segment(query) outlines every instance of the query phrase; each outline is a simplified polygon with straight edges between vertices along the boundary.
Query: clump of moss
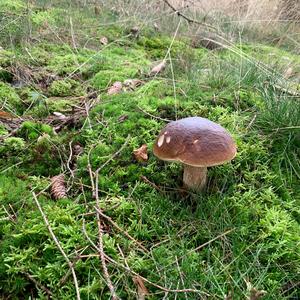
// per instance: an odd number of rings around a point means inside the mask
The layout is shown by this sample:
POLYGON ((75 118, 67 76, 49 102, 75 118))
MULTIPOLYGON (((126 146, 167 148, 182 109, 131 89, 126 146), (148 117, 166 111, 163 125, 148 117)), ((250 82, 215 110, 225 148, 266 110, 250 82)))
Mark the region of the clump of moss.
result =
POLYGON ((38 45, 31 48, 27 51, 30 51, 30 53, 26 52, 23 55, 23 61, 24 61, 28 64, 35 66, 46 66, 49 62, 53 54, 46 51, 41 45, 38 45))
POLYGON ((52 136, 54 132, 52 127, 46 124, 37 123, 29 121, 24 121, 26 122, 23 122, 18 132, 20 136, 24 137, 26 139, 31 140, 35 140, 41 135, 44 133, 48 134, 48 135, 52 136))
POLYGON ((12 155, 23 150, 25 147, 25 142, 22 138, 16 137, 8 137, 3 141, 3 145, 1 146, 0 147, 0 154, 5 155, 12 155))
POLYGON ((106 87, 110 82, 119 81, 123 81, 127 79, 136 77, 141 73, 146 72, 151 62, 146 58, 146 53, 143 49, 138 49, 122 47, 114 47, 114 48, 105 50, 100 53, 94 57, 84 71, 84 76, 88 78, 93 76, 91 81, 93 86, 97 89, 102 89, 106 87))
POLYGON ((46 102, 49 113, 57 112, 61 112, 66 111, 66 110, 71 108, 77 101, 78 103, 78 99, 60 99, 48 98, 46 102))
POLYGON ((19 0, 2 0, 0 3, 0 24, 1 30, 0 37, 0 41, 8 44, 12 42, 19 43, 22 39, 26 30, 26 26, 24 26, 27 16, 26 10, 26 6, 23 1, 19 0))
POLYGON ((108 87, 108 85, 109 85, 116 81, 120 81, 122 82, 127 79, 132 78, 136 76, 138 72, 138 70, 134 68, 124 68, 124 69, 120 71, 110 70, 106 70, 100 71, 93 77, 92 82, 92 86, 97 89, 104 89, 108 87))
POLYGON ((43 47, 52 54, 47 64, 47 70, 57 73, 59 75, 64 75, 72 73, 81 73, 82 65, 85 64, 90 57, 92 51, 81 51, 75 55, 70 48, 64 48, 57 46, 56 47, 48 45, 43 47))
POLYGON ((44 28, 42 27, 46 24, 51 26, 54 25, 57 20, 57 19, 63 12, 61 9, 57 8, 51 8, 44 11, 34 11, 31 16, 31 20, 33 25, 37 28, 44 28))
POLYGON ((138 45, 142 46, 152 58, 155 58, 160 59, 165 57, 167 52, 170 47, 171 43, 173 45, 172 46, 170 50, 170 53, 172 57, 176 57, 181 54, 185 51, 189 50, 188 44, 187 46, 184 42, 177 40, 173 41, 173 44, 171 38, 167 37, 160 36, 160 37, 156 36, 150 37, 143 36, 137 41, 138 45))
POLYGON ((6 135, 8 132, 4 125, 0 124, 0 137, 2 135, 6 135))
POLYGON ((23 104, 20 98, 13 88, 10 85, 3 82, 0 82, 0 103, 3 108, 8 107, 8 109, 14 112, 21 113, 23 108, 23 104))
POLYGON ((13 52, 5 50, 0 48, 0 67, 4 67, 3 68, 10 66, 15 56, 13 52))
POLYGON ((48 90, 50 95, 53 96, 61 97, 72 96, 79 96, 84 94, 84 91, 81 86, 79 82, 72 79, 66 79, 62 80, 57 80, 53 81, 48 90))

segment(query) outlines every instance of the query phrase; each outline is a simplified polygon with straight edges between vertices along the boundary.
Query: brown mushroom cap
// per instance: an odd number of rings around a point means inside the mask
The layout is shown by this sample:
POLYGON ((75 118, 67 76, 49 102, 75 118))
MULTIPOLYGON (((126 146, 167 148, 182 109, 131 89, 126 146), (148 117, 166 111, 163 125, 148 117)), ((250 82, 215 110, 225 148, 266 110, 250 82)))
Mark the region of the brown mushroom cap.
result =
POLYGON ((222 164, 234 158, 236 154, 236 145, 230 134, 221 126, 207 119, 199 117, 191 117, 171 122, 164 127, 157 138, 153 149, 154 155, 163 160, 172 161, 179 161, 185 164, 198 167, 208 167, 222 164))

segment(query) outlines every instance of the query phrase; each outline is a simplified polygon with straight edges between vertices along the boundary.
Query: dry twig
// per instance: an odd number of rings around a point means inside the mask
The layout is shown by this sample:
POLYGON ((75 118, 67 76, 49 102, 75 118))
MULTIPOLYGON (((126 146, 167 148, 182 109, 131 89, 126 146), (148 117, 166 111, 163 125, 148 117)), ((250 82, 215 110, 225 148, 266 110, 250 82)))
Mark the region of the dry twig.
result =
POLYGON ((59 241, 55 235, 53 231, 47 218, 47 217, 43 211, 41 206, 35 193, 33 192, 32 191, 33 198, 41 214, 49 232, 51 236, 57 247, 63 256, 67 263, 72 273, 75 287, 76 291, 76 299, 79 300, 80 300, 80 295, 78 283, 76 274, 72 263, 69 259, 62 247, 59 241))
POLYGON ((148 184, 154 188, 158 191, 162 193, 164 193, 164 191, 154 183, 149 180, 146 176, 142 175, 140 177, 144 182, 148 184))
MULTIPOLYGON (((199 290, 193 289, 170 289, 157 284, 153 282, 142 276, 136 272, 130 269, 128 265, 126 266, 116 261, 109 256, 105 254, 105 259, 110 262, 136 276, 139 276, 142 280, 155 287, 165 292, 182 293, 186 292, 196 293, 200 293, 208 296, 210 295, 206 293, 199 290)), ((87 239, 91 244, 94 248, 96 250, 99 252, 99 248, 91 239, 88 235, 83 222, 83 232, 87 239)), ((101 254, 93 254, 88 256, 86 255, 85 254, 84 258, 98 256, 101 254)))
POLYGON ((189 23, 195 23, 195 24, 207 27, 217 31, 217 28, 209 24, 193 19, 190 18, 185 15, 178 10, 167 0, 163 0, 176 14, 184 19, 189 23))
MULTIPOLYGON (((95 193, 96 199, 97 223, 98 227, 99 251, 100 256, 104 275, 111 294, 113 300, 115 300, 119 299, 115 291, 115 289, 110 278, 107 267, 105 258, 103 242, 103 232, 100 215, 99 211, 101 211, 100 208, 100 203, 99 199, 98 190, 99 171, 97 170, 95 174, 95 193)), ((93 180, 93 178, 90 179, 93 180)))
POLYGON ((152 118, 166 122, 170 122, 173 120, 166 119, 153 115, 146 111, 141 108, 142 107, 137 106, 138 109, 145 114, 151 117, 152 118))
POLYGON ((36 287, 42 290, 50 297, 54 296, 53 295, 53 294, 47 287, 43 285, 39 282, 30 274, 24 271, 21 273, 24 274, 28 279, 34 283, 36 287))
POLYGON ((106 166, 111 161, 123 151, 123 150, 127 145, 129 141, 130 137, 130 135, 128 135, 124 143, 118 151, 117 151, 113 154, 112 155, 107 161, 96 170, 96 172, 98 172, 106 166))
POLYGON ((148 253, 149 251, 148 249, 143 246, 140 242, 133 238, 130 234, 120 227, 119 226, 119 225, 114 222, 110 217, 105 214, 104 214, 102 210, 98 209, 98 207, 95 207, 96 211, 104 218, 112 224, 116 229, 124 234, 127 238, 131 240, 144 252, 148 253))

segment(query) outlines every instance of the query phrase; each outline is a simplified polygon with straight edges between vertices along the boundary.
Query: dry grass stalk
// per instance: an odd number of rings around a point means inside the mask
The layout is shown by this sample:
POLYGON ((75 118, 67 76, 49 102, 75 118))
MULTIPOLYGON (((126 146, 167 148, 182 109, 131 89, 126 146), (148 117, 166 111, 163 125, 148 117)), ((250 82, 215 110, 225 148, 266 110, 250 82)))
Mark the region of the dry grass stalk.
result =
POLYGON ((72 273, 75 287, 76 293, 76 299, 78 300, 82 299, 80 297, 79 287, 77 277, 75 272, 74 267, 72 263, 69 259, 62 247, 59 241, 55 235, 51 227, 47 217, 44 212, 41 206, 35 193, 33 192, 32 191, 33 198, 43 218, 44 222, 45 223, 50 234, 57 247, 63 256, 67 263, 72 273))
MULTIPOLYGON (((97 249, 99 253, 100 258, 104 276, 106 280, 107 285, 110 291, 112 299, 115 300, 119 299, 119 298, 116 293, 115 289, 110 277, 106 263, 106 256, 104 252, 103 235, 103 231, 101 217, 99 213, 99 211, 101 211, 100 207, 100 203, 98 190, 99 170, 99 169, 94 173, 91 168, 90 162, 90 158, 88 157, 88 166, 90 177, 91 182, 93 189, 93 195, 96 199, 96 211, 98 230, 98 236, 99 246, 97 246, 97 249)), ((90 151, 88 155, 89 157, 90 155, 90 151)))
POLYGON ((123 229, 117 224, 108 216, 101 210, 99 210, 96 206, 96 211, 104 218, 112 224, 118 231, 122 232, 125 236, 136 244, 143 252, 147 253, 150 251, 146 248, 138 241, 130 235, 123 229))

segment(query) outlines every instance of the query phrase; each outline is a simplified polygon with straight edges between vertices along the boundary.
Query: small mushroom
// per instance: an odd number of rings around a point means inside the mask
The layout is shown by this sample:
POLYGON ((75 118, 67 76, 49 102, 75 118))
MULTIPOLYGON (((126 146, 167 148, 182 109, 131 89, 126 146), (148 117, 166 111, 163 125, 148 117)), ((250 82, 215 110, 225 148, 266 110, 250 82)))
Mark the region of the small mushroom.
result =
POLYGON ((162 129, 155 142, 153 150, 154 155, 163 160, 168 161, 177 161, 183 163, 184 167, 183 182, 187 188, 197 191, 203 190, 206 184, 207 172, 207 167, 209 167, 223 164, 233 159, 236 155, 236 145, 230 134, 221 126, 205 118, 197 117, 191 117, 171 122, 162 129))

